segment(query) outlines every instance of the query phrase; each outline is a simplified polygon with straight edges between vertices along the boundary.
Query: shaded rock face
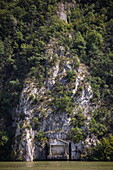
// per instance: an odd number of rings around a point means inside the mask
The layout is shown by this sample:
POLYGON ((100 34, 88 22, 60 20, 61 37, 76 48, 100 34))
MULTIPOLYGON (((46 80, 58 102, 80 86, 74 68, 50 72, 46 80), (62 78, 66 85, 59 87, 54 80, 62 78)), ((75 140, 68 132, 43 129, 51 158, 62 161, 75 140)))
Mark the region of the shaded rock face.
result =
POLYGON ((67 18, 66 9, 65 10, 66 6, 66 5, 62 3, 59 3, 57 9, 57 14, 60 18, 66 22, 67 22, 67 18))
POLYGON ((16 159, 28 161, 32 161, 36 159, 38 160, 42 159, 46 159, 46 153, 45 146, 47 142, 51 139, 61 139, 72 143, 72 159, 79 159, 80 153, 78 157, 78 154, 74 148, 78 147, 82 151, 82 143, 75 144, 70 136, 71 134, 71 129, 73 126, 71 123, 72 118, 78 113, 81 108, 83 114, 86 118, 86 124, 83 129, 88 129, 88 123, 91 117, 87 114, 91 110, 90 101, 93 95, 90 84, 86 80, 89 74, 85 65, 81 64, 78 58, 66 52, 64 48, 58 44, 56 39, 52 39, 49 43, 45 54, 47 59, 46 63, 46 67, 47 71, 45 79, 42 86, 38 86, 39 80, 34 80, 34 83, 32 79, 26 81, 22 92, 20 98, 20 102, 16 109, 16 113, 14 122, 14 126, 16 126, 14 149, 16 153, 16 159))
POLYGON ((64 2, 66 3, 60 2, 57 4, 57 12, 56 10, 57 15, 59 18, 67 23, 68 21, 68 17, 70 14, 70 9, 74 7, 75 7, 76 3, 76 1, 75 0, 71 0, 68 2, 64 2))

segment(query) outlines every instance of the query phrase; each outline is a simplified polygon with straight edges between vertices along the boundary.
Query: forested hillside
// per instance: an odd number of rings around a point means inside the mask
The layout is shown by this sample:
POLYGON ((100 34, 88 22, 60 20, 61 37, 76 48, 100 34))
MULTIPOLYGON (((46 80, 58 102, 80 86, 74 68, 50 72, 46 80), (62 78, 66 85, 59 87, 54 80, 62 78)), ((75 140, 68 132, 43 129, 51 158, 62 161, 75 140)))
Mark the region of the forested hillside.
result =
MULTIPOLYGON (((59 59, 56 52, 53 59, 48 59, 46 53, 52 38, 56 47, 61 46, 65 48, 65 58, 62 57, 62 63, 61 68, 65 64, 69 55, 70 55, 69 63, 74 63, 73 70, 67 71, 65 76, 69 84, 66 90, 63 85, 56 83, 56 87, 49 91, 48 94, 52 93, 53 102, 56 108, 57 112, 67 112, 70 114, 74 114, 70 111, 73 109, 73 101, 71 98, 71 91, 67 90, 73 85, 75 73, 74 69, 79 67, 80 62, 85 65, 89 74, 84 81, 89 81, 93 92, 93 96, 91 99, 91 107, 93 108, 89 114, 91 117, 88 127, 89 127, 90 134, 95 135, 98 141, 97 145, 87 148, 86 147, 87 153, 83 155, 84 159, 99 160, 113 160, 113 4, 112 0, 43 0, 0 0, 0 77, 0 160, 12 160, 14 156, 13 150, 15 129, 13 123, 15 115, 15 110, 17 107, 22 90, 26 81, 26 79, 32 82, 38 82, 37 86, 40 88, 44 85, 45 80, 50 76, 49 67, 52 67, 59 59), (67 18, 61 18, 59 13, 62 9, 58 6, 61 3, 65 4, 65 9, 67 18), (61 99, 56 94, 60 91, 61 99), (71 58, 71 56, 75 56, 75 58, 71 58), (55 90, 55 95, 53 96, 55 90)), ((74 116, 71 121, 74 126, 73 132, 75 142, 79 142, 81 140, 85 140, 83 136, 84 133, 80 131, 80 128, 86 120, 82 116, 82 111, 77 115, 74 116)), ((80 94, 84 87, 84 85, 80 87, 77 95, 81 95, 80 94)), ((41 103, 41 100, 36 99, 35 102, 41 103)), ((34 100, 32 95, 30 100, 34 100)), ((38 119, 35 118, 35 124, 38 119)), ((37 134, 42 137, 43 135, 37 134)))

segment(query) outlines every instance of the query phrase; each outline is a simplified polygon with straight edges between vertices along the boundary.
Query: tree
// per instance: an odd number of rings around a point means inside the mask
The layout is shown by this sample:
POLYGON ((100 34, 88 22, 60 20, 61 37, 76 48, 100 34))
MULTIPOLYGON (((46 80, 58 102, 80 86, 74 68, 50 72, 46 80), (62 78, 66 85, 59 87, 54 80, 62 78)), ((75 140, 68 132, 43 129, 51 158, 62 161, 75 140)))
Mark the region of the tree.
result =
POLYGON ((111 135, 110 134, 109 138, 102 138, 100 142, 98 143, 97 143, 96 147, 92 148, 90 157, 92 158, 90 159, 96 160, 109 161, 107 160, 112 161, 113 161, 113 136, 111 135))

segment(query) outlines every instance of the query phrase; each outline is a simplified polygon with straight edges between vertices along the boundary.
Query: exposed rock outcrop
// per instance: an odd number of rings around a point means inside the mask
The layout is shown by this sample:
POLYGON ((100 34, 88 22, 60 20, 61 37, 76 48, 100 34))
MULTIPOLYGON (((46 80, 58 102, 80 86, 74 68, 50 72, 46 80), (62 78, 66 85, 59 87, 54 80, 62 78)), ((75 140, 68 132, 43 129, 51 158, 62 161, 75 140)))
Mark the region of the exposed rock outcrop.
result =
MULTIPOLYGON (((16 127, 14 146, 14 150, 16 154, 16 159, 28 161, 46 159, 47 157, 46 145, 49 144, 50 139, 56 140, 57 139, 64 140, 71 143, 71 159, 80 159, 80 155, 82 151, 82 144, 86 142, 90 139, 89 134, 87 136, 84 142, 81 141, 75 142, 72 136, 72 128, 74 128, 74 123, 73 125, 72 120, 80 111, 85 118, 85 125, 80 128, 83 130, 88 132, 88 127, 91 116, 88 114, 92 108, 91 105, 90 100, 93 96, 92 90, 90 85, 88 81, 87 82, 87 77, 90 76, 85 65, 81 63, 78 57, 72 55, 70 51, 66 51, 64 46, 60 45, 57 39, 51 37, 51 39, 47 46, 45 54, 46 62, 45 66, 46 68, 46 72, 43 83, 40 87, 41 80, 39 79, 34 80, 30 79, 26 79, 23 90, 21 94, 19 104, 16 109, 16 113, 14 123, 15 129, 16 127)), ((67 16, 65 8, 65 4, 59 2, 57 14, 60 18, 66 22, 67 22, 67 16)))
MULTIPOLYGON (((78 113, 81 108, 83 114, 86 118, 86 124, 84 128, 87 129, 89 118, 88 113, 91 109, 90 104, 90 100, 92 97, 92 92, 90 84, 85 80, 89 74, 85 65, 81 64, 78 58, 74 56, 69 55, 69 53, 67 57, 64 47, 57 44, 57 49, 56 46, 57 40, 53 39, 53 41, 51 40, 46 52, 46 56, 47 60, 46 65, 47 72, 45 80, 41 88, 37 86, 39 81, 37 79, 34 83, 33 80, 26 80, 20 99, 20 102, 16 110, 15 125, 17 125, 16 129, 15 138, 14 150, 16 151, 17 155, 17 159, 23 159, 21 160, 31 161, 35 159, 45 159, 46 155, 45 154, 45 146, 46 142, 50 139, 60 139, 68 141, 73 143, 73 140, 69 137, 73 126, 71 123, 71 119, 78 113), (43 132, 44 133, 41 137, 39 133, 43 132), (69 108, 71 108, 71 113, 70 111, 69 108)), ((76 153, 73 153, 73 159, 78 159, 76 153)), ((75 146, 81 147, 81 144, 75 144, 75 146)), ((72 145, 74 149, 74 144, 72 144, 72 145)))

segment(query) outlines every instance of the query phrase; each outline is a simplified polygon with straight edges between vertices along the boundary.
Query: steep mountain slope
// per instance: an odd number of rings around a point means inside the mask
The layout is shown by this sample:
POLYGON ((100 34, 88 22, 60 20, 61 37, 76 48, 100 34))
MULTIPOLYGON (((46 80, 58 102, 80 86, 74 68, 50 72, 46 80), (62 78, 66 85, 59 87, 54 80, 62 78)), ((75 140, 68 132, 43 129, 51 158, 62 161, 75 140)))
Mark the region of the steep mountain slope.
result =
MULTIPOLYGON (((79 59, 77 57, 73 56, 68 52, 68 56, 63 46, 61 46, 58 44, 56 39, 51 39, 50 43, 47 45, 46 54, 47 61, 45 66, 47 71, 46 79, 44 81, 42 86, 40 87, 38 79, 34 83, 32 79, 27 81, 27 79, 21 95, 19 104, 16 111, 15 121, 16 129, 14 149, 17 153, 17 158, 22 159, 29 161, 35 159, 45 159, 44 151, 45 151, 44 145, 51 139, 60 139, 70 141, 75 141, 75 145, 82 139, 86 140, 88 131, 88 126, 91 116, 87 114, 91 111, 90 100, 92 97, 92 92, 90 84, 86 80, 87 76, 89 76, 86 66, 80 63, 79 59), (75 129, 74 121, 79 125, 75 129), (82 120, 76 120, 76 115, 82 120), (76 136, 78 132, 78 138, 76 136), (40 135, 42 135, 40 139, 40 135)), ((76 159, 76 152, 75 155, 73 159, 76 159)))
MULTIPOLYGON (((30 161, 44 159, 52 157, 46 148, 52 148, 52 143, 62 145, 66 147, 71 145, 71 149, 67 151, 62 158, 70 159, 89 159, 112 160, 112 142, 113 127, 112 123, 113 117, 112 107, 113 91, 113 60, 112 45, 113 39, 112 34, 113 16, 112 10, 113 5, 111 1, 103 3, 99 1, 89 1, 85 2, 81 0, 80 2, 71 0, 67 1, 48 0, 46 1, 35 0, 17 1, 11 0, 8 2, 4 1, 0 1, 1 5, 0 17, 1 21, 0 45, 1 49, 0 54, 1 54, 0 63, 1 61, 0 72, 1 79, 0 86, 1 115, 0 125, 1 129, 0 134, 0 150, 1 159, 9 159, 30 161), (95 154, 99 151, 100 157, 95 154), (104 149, 102 153, 98 150, 104 149), (12 145, 12 152, 9 151, 12 145), (111 148, 107 150, 105 148, 111 148)), ((56 158, 61 159, 61 158, 58 153, 56 158)), ((52 153, 56 152, 53 148, 52 153)))

